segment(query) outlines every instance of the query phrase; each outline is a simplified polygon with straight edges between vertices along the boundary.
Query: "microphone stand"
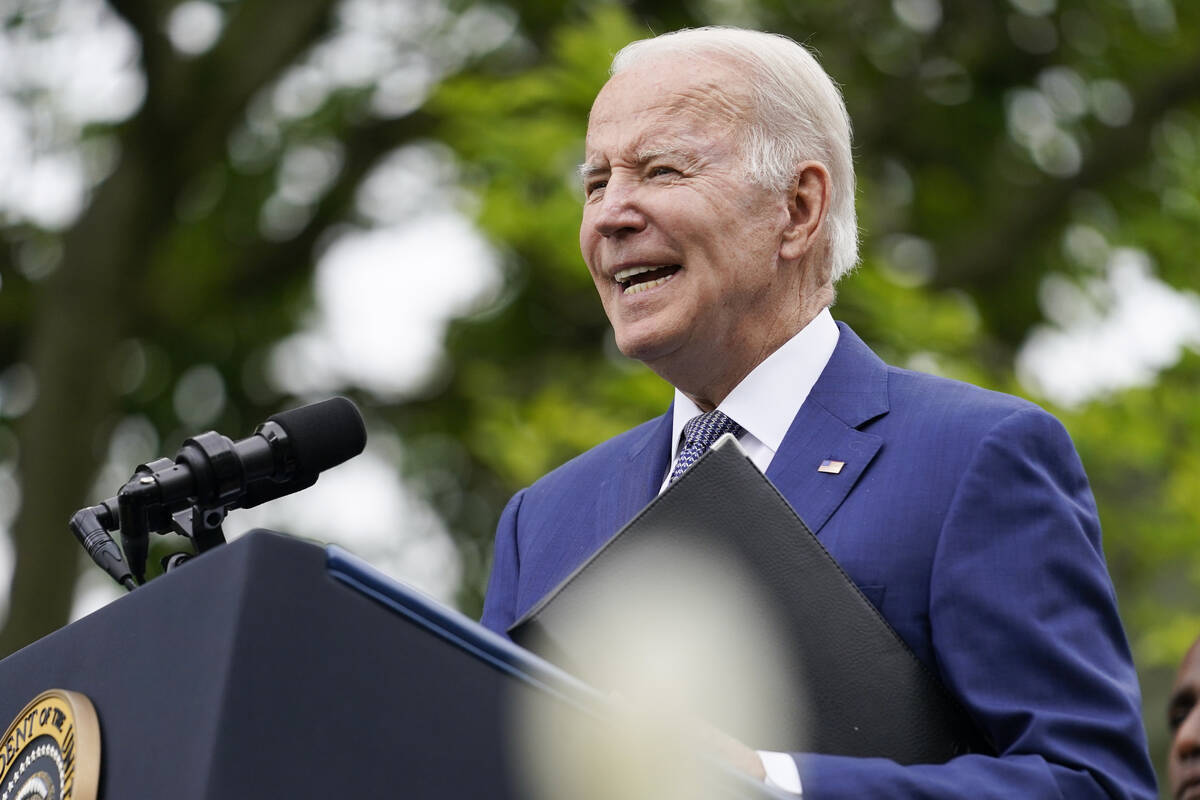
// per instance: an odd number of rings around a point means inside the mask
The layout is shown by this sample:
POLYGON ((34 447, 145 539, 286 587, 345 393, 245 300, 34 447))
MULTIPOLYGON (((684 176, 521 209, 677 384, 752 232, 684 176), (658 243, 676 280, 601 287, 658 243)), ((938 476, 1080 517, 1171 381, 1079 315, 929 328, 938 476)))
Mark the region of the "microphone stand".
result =
MULTIPOLYGON (((163 558, 164 571, 170 571, 193 557, 227 542, 221 525, 228 513, 223 506, 207 507, 197 504, 164 516, 169 522, 164 526, 137 525, 132 534, 128 526, 122 527, 121 522, 128 512, 128 519, 164 518, 162 507, 145 508, 145 492, 125 492, 123 487, 122 493, 99 504, 81 509, 74 514, 69 523, 71 531, 96 563, 130 592, 145 581, 144 567, 148 552, 147 534, 174 532, 190 539, 196 553, 177 552, 163 558), (131 561, 138 559, 141 575, 137 578, 109 533, 122 530, 122 542, 131 561), (137 533, 144 526, 146 533, 137 533)), ((139 480, 136 476, 130 483, 139 480)))
MULTIPOLYGON (((69 522, 70 529, 95 562, 129 591, 144 583, 150 533, 178 533, 191 541, 197 555, 227 542, 221 525, 227 515, 227 504, 236 503, 235 493, 225 490, 216 498, 205 496, 178 500, 181 481, 191 479, 172 459, 163 458, 140 466, 115 497, 77 512, 69 522), (118 549, 109 532, 121 531, 122 548, 118 549)), ((187 553, 175 553, 163 560, 164 571, 170 571, 193 556, 187 553)))

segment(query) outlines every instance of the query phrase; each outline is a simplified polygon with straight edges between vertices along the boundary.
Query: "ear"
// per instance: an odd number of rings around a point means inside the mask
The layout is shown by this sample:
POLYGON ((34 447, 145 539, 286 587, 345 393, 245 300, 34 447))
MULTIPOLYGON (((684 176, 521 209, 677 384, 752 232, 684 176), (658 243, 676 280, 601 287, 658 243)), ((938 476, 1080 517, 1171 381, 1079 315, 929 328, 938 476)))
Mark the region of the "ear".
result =
POLYGON ((815 161, 805 161, 797 167, 793 183, 789 189, 788 202, 789 223, 784 232, 779 255, 788 260, 801 259, 814 245, 823 227, 831 201, 832 184, 829 172, 822 163, 815 161))

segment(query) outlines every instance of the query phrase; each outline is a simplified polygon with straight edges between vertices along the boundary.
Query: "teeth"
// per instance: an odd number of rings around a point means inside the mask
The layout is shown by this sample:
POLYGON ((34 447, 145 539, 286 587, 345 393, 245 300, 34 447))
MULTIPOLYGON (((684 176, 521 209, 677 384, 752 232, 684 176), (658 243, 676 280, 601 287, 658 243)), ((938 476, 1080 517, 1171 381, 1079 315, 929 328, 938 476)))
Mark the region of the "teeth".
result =
POLYGON ((648 290, 661 285, 675 276, 673 274, 665 277, 632 285, 624 289, 623 294, 630 295, 648 290))
POLYGON ((642 292, 660 286, 673 277, 678 271, 679 265, 644 265, 624 269, 614 274, 613 278, 622 287, 624 295, 630 295, 642 292), (637 276, 662 271, 666 272, 662 277, 654 278, 631 284, 630 281, 637 276))
POLYGON ((637 275, 647 272, 663 268, 660 266, 639 266, 619 271, 614 277, 617 282, 624 282, 637 275))

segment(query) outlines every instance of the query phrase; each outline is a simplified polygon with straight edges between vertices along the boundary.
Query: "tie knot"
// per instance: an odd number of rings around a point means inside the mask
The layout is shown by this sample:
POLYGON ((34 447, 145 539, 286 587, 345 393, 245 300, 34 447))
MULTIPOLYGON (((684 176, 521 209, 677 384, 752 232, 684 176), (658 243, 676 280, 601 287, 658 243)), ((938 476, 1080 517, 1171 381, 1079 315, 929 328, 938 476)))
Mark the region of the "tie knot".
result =
POLYGON ((726 433, 739 435, 742 430, 740 425, 719 410, 714 410, 694 417, 686 423, 683 430, 684 442, 670 477, 670 482, 674 482, 689 467, 702 456, 719 437, 726 433))
POLYGON ((686 443, 696 441, 703 442, 705 447, 709 446, 724 433, 731 433, 740 430, 740 426, 720 410, 715 410, 695 416, 685 424, 683 431, 686 443))

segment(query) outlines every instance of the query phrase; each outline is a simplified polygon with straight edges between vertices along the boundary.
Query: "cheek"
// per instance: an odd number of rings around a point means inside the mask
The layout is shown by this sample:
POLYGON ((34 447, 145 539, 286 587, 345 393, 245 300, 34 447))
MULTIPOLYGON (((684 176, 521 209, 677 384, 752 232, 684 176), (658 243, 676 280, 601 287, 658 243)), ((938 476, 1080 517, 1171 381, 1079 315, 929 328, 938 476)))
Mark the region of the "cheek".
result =
POLYGON ((710 216, 714 223, 705 234, 716 248, 727 254, 737 254, 738 260, 773 261, 782 233, 783 225, 775 208, 760 206, 752 211, 736 208, 728 208, 722 213, 710 216))
POLYGON ((581 249, 587 250, 587 242, 594 240, 597 236, 593 219, 594 215, 592 205, 585 200, 582 207, 580 219, 579 238, 581 249))
POLYGON ((595 236, 588 234, 586 228, 581 228, 579 240, 580 253, 591 275, 595 278, 596 274, 597 240, 595 236))
POLYGON ((586 261, 588 257, 589 251, 589 237, 586 216, 581 224, 579 235, 579 245, 581 253, 584 257, 586 261))

